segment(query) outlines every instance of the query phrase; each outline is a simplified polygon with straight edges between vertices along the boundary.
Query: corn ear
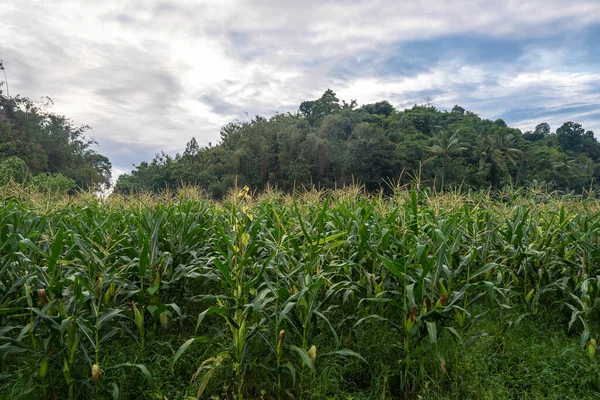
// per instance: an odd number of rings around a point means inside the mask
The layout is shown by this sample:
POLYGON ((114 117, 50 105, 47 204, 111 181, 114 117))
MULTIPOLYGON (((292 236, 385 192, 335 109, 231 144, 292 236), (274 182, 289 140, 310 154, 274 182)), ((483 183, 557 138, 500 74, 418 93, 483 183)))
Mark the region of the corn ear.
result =
POLYGON ((277 353, 278 357, 280 357, 282 353, 285 341, 286 330, 281 330, 279 334, 279 338, 277 348, 277 353))
POLYGON ((96 296, 99 298, 101 298, 102 294, 103 284, 103 279, 100 277, 98 277, 96 284, 95 291, 96 289, 96 296))
POLYGON ((42 379, 47 375, 49 364, 49 359, 47 358, 45 358, 41 361, 38 372, 38 376, 42 379))
POLYGON ((67 358, 63 358, 63 372, 65 379, 65 383, 66 381, 67 385, 70 385, 72 381, 71 372, 70 366, 68 361, 67 358))
POLYGON ((241 358, 245 344, 246 326, 246 320, 244 319, 240 326, 239 330, 238 331, 238 340, 237 345, 238 357, 240 357, 241 358))
POLYGON ((438 282, 438 287, 440 291, 441 294, 442 292, 442 295, 447 295, 448 293, 447 289, 446 288, 442 282, 441 280, 439 281, 438 282))
POLYGON ((48 304, 49 301, 47 296, 46 293, 45 289, 39 289, 38 292, 38 294, 40 306, 44 306, 44 305, 48 304))
POLYGON ((587 346, 587 354, 590 359, 594 359, 597 348, 597 344, 595 339, 593 338, 591 338, 588 343, 587 346))
POLYGON ((160 324, 164 329, 167 325, 168 319, 166 311, 164 311, 159 316, 159 320, 160 324))
POLYGON ((91 373, 93 382, 97 385, 99 382, 101 377, 101 373, 99 365, 97 363, 92 366, 92 370, 91 373))
POLYGON ((317 351, 316 347, 314 344, 313 347, 312 345, 308 351, 308 354, 311 359, 313 363, 313 367, 316 367, 317 351))
POLYGON ((535 288, 526 294, 525 299, 526 304, 528 304, 530 303, 533 296, 535 292, 535 288))
POLYGON ((410 334, 415 324, 416 320, 417 307, 418 306, 414 305, 411 308, 411 312, 408 317, 405 324, 407 334, 410 334))
POLYGON ((80 339, 79 335, 77 335, 74 340, 69 346, 68 352, 69 357, 69 361, 68 359, 70 365, 73 365, 75 361, 75 357, 77 352, 78 346, 80 339))

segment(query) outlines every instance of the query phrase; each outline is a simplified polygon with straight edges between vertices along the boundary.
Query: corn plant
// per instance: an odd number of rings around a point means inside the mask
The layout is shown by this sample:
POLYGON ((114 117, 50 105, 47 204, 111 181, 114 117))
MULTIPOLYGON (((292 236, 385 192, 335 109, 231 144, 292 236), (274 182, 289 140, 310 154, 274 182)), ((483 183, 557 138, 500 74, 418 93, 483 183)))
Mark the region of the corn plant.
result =
POLYGON ((178 397, 184 391, 189 397, 298 398, 325 396, 319 387, 328 375, 359 364, 364 382, 351 381, 350 385, 378 385, 381 396, 414 397, 430 382, 445 386, 464 349, 486 334, 477 323, 486 318, 499 321, 505 330, 514 328, 527 317, 532 324, 545 315, 556 319, 557 328, 577 337, 587 357, 595 360, 598 336, 600 235, 599 208, 596 199, 542 193, 538 189, 492 193, 434 192, 397 187, 394 194, 371 196, 354 187, 332 192, 312 190, 291 195, 270 191, 254 197, 246 186, 221 203, 179 195, 117 197, 101 202, 87 198, 58 203, 33 204, 0 199, 0 377, 10 383, 28 375, 21 397, 74 398, 115 398, 130 390, 124 371, 137 370, 144 379, 135 396, 163 396, 165 381, 173 382, 178 397), (356 340, 379 330, 385 332, 389 359, 378 360, 382 354, 359 348, 356 340), (113 360, 123 347, 132 359, 113 360), (155 361, 170 359, 169 370, 155 361))

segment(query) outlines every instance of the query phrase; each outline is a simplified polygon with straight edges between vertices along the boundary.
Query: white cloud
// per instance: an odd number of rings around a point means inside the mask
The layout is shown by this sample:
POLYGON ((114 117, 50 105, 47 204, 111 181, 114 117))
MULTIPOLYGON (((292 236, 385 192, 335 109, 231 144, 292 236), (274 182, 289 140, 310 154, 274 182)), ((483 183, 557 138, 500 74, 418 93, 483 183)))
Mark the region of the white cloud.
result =
MULTIPOLYGON (((390 2, 386 1, 295 1, 263 0, 250 2, 239 0, 193 2, 136 1, 130 2, 65 0, 58 2, 27 0, 6 0, 0 3, 0 19, 3 23, 0 57, 4 58, 12 92, 35 98, 49 94, 55 101, 57 111, 94 127, 93 135, 100 143, 102 152, 111 157, 117 173, 157 151, 180 151, 193 135, 200 143, 217 142, 219 126, 245 114, 293 111, 302 100, 315 98, 330 86, 343 99, 356 98, 361 104, 386 99, 403 107, 422 101, 423 94, 430 93, 438 107, 451 107, 456 102, 487 117, 499 117, 508 110, 530 107, 533 101, 551 110, 573 103, 600 104, 600 98, 589 87, 600 84, 597 66, 581 64, 574 73, 572 57, 580 53, 576 49, 533 42, 517 62, 494 65, 469 62, 458 57, 437 60, 434 54, 422 54, 432 60, 419 71, 406 76, 380 75, 375 68, 397 52, 402 43, 451 35, 464 35, 531 40, 574 31, 600 22, 600 3, 596 0, 511 0, 390 2), (348 59, 365 65, 342 79, 335 71, 348 59)), ((600 120, 589 117, 590 127, 600 129, 600 120)))

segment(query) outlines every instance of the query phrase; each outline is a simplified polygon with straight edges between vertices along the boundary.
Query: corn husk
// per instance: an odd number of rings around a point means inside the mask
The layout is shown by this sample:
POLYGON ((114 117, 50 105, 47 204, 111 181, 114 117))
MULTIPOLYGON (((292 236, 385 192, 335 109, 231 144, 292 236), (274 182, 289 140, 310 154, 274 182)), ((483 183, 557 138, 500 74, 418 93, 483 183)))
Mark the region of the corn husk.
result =
POLYGON ((99 364, 95 364, 92 366, 92 370, 91 373, 94 384, 98 384, 100 380, 101 376, 101 372, 100 369, 99 364))

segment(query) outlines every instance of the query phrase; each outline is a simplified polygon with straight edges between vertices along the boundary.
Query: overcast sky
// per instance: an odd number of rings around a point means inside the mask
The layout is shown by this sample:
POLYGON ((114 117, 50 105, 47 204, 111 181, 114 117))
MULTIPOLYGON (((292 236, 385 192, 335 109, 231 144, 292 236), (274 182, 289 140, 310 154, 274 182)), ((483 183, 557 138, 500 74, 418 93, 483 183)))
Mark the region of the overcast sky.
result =
POLYGON ((248 119, 247 114, 269 116, 277 112, 296 111, 301 101, 319 97, 329 87, 343 100, 357 99, 360 104, 387 100, 400 109, 422 103, 426 95, 437 108, 450 109, 456 103, 486 118, 503 118, 508 124, 528 131, 541 122, 548 122, 554 131, 564 121, 579 121, 585 128, 600 133, 600 0, 430 0, 392 1, 244 0, 187 1, 57 0, 53 1, 1 0, 0 5, 0 56, 4 61, 11 93, 36 99, 48 95, 55 101, 54 111, 72 118, 76 123, 92 125, 90 135, 100 143, 99 151, 109 157, 114 167, 113 176, 131 170, 132 164, 151 159, 158 151, 181 152, 192 136, 201 144, 217 143, 220 127, 230 121, 248 119))

